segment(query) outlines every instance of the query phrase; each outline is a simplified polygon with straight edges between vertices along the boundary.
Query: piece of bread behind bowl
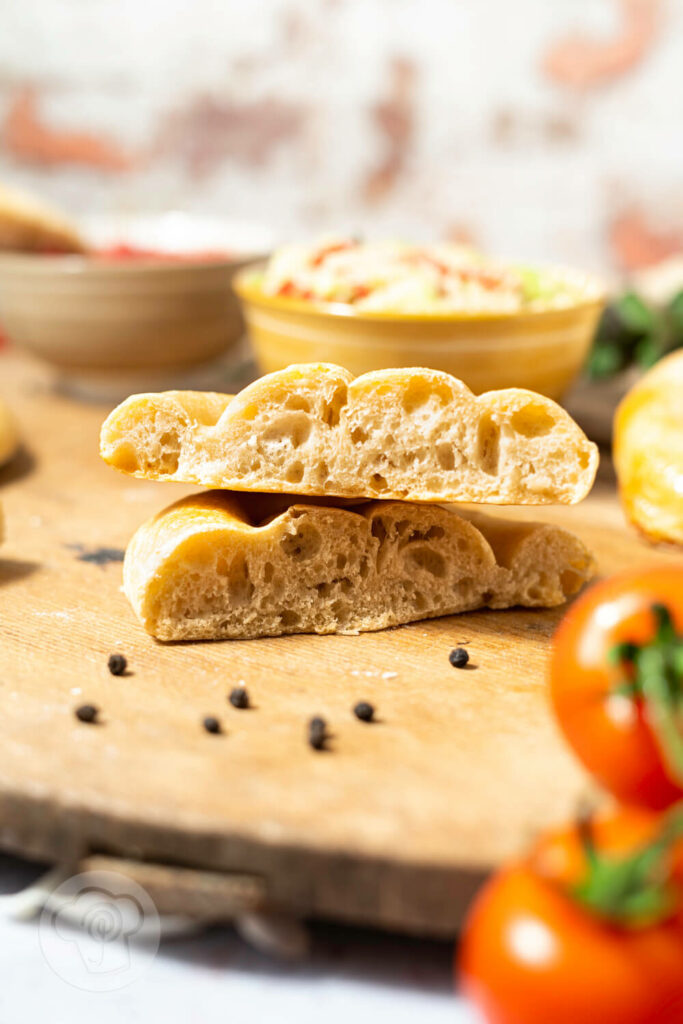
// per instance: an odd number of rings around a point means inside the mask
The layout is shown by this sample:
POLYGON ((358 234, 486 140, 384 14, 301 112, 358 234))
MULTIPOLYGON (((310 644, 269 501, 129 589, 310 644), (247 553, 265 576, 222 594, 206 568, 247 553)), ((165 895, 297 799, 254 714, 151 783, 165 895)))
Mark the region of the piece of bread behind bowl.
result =
POLYGON ((66 254, 87 252, 87 247, 74 225, 57 210, 31 195, 0 184, 0 251, 15 252, 55 253, 66 254))
POLYGON ((678 351, 662 359, 637 382, 618 406, 614 422, 613 453, 621 500, 627 516, 646 537, 653 541, 664 541, 683 544, 683 351, 678 351))
POLYGON ((18 436, 18 429, 13 415, 5 403, 0 398, 0 466, 7 462, 15 453, 17 449, 19 441, 18 436))
POLYGON ((547 607, 562 603, 594 575, 596 565, 583 543, 562 529, 544 524, 506 523, 477 512, 461 514, 451 507, 393 501, 370 502, 348 507, 296 502, 282 511, 277 497, 273 503, 276 515, 267 517, 267 496, 214 491, 180 500, 140 527, 128 546, 124 563, 124 590, 144 628, 159 640, 245 639, 295 633, 355 633, 478 608, 547 607))
POLYGON ((460 381, 443 372, 417 368, 374 371, 355 378, 347 371, 331 364, 302 364, 265 376, 235 396, 181 391, 132 396, 112 412, 102 427, 100 452, 104 460, 119 470, 139 477, 194 483, 233 490, 437 502, 484 502, 492 504, 574 503, 584 498, 592 486, 598 462, 597 450, 561 406, 533 392, 509 389, 476 396, 460 381))

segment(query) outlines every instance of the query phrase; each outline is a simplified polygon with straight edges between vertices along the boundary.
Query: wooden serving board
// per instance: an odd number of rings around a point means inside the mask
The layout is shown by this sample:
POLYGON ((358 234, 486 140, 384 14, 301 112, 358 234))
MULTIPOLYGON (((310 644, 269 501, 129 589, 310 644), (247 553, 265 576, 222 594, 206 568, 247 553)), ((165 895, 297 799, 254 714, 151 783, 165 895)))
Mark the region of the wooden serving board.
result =
MULTIPOLYGON (((0 356, 0 394, 17 410, 26 449, 0 473, 0 499, 5 507, 7 540, 0 550, 0 844, 8 850, 71 863, 93 854, 187 869, 183 879, 252 880, 259 905, 303 916, 319 915, 436 935, 452 934, 480 874, 522 849, 538 828, 570 817, 588 784, 557 734, 546 703, 544 672, 550 638, 562 610, 473 613, 355 637, 314 636, 162 646, 142 631, 121 592, 121 567, 116 554, 143 520, 191 488, 128 479, 105 466, 98 457, 98 430, 107 408, 81 405, 52 393, 46 373, 15 355, 0 356), (334 735, 328 752, 316 753, 305 743, 307 720, 316 713, 327 717, 334 735), (255 708, 240 712, 229 705, 226 694, 239 682, 247 686, 255 708), (358 723, 350 709, 360 698, 372 701, 379 711, 377 724, 358 723), (101 707, 101 725, 89 726, 75 720, 74 708, 85 701, 101 707), (467 643, 472 667, 455 671, 447 655, 457 643, 467 643), (131 674, 113 678, 105 663, 114 651, 127 655, 131 674), (207 713, 222 720, 224 735, 208 735, 200 725, 207 713)), ((541 516, 572 528, 597 552, 602 571, 679 556, 650 550, 624 524, 609 480, 581 506, 518 512, 528 518, 541 516)))

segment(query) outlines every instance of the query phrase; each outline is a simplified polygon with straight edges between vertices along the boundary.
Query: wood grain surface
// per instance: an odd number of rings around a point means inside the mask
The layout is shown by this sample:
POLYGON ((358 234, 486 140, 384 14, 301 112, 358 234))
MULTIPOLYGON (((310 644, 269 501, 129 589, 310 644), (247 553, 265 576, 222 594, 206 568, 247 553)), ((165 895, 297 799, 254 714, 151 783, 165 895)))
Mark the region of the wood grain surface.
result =
MULTIPOLYGON (((133 480, 108 469, 98 458, 98 428, 108 408, 77 403, 53 393, 42 369, 12 354, 0 356, 0 393, 16 411, 24 440, 23 452, 0 473, 0 499, 5 507, 7 538, 0 551, 0 695, 0 844, 8 849, 67 863, 98 854, 257 879, 265 906, 305 916, 315 914, 431 934, 452 934, 480 874, 521 849, 539 828, 570 816, 588 784, 563 745, 547 708, 544 678, 549 641, 562 610, 473 613, 355 637, 299 637, 162 646, 142 631, 122 594, 119 553, 141 521, 192 488, 133 480), (316 713, 327 717, 333 737, 326 752, 314 752, 306 743, 307 720, 316 713), (377 705, 377 724, 357 722, 350 709, 361 698, 377 705), (102 708, 99 725, 79 724, 73 710, 86 701, 102 708), (247 685, 254 708, 237 711, 226 698, 236 684, 247 685), (449 649, 464 642, 471 655, 470 667, 456 671, 448 662, 449 649), (120 678, 109 674, 106 661, 111 652, 125 653, 131 671, 120 678), (206 714, 220 718, 224 733, 209 736, 200 725, 206 714)), ((647 547, 624 523, 608 475, 579 507, 514 511, 527 518, 542 517, 573 529, 596 552, 602 572, 680 556, 647 547)))

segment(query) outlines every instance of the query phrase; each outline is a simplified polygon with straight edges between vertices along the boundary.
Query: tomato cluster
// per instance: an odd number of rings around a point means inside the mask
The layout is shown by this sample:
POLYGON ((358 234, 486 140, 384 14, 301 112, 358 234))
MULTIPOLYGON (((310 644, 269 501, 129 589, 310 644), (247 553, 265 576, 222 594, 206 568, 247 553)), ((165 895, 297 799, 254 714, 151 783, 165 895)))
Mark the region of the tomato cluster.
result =
POLYGON ((683 1024, 683 568, 667 566, 618 576, 593 586, 572 608, 556 633, 550 665, 550 695, 561 729, 584 765, 621 804, 606 816, 584 818, 572 826, 544 837, 524 860, 496 874, 475 901, 462 936, 458 964, 462 987, 491 1024, 683 1024))

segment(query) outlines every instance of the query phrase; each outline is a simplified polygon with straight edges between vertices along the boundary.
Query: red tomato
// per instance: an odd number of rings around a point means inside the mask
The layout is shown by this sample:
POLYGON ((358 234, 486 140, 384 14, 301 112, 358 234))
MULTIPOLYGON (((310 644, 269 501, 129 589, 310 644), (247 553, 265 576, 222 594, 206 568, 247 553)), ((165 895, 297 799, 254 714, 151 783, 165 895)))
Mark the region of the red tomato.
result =
POLYGON ((630 572, 593 585, 571 608, 555 635, 550 666, 550 688, 553 705, 564 734, 587 769, 618 799, 662 809, 683 797, 683 567, 671 565, 630 572))
MULTIPOLYGON (((669 868, 667 882, 671 886, 672 904, 657 920, 614 923, 589 908, 575 897, 573 887, 586 878, 589 862, 573 828, 547 837, 526 861, 502 871, 487 884, 475 902, 463 932, 457 965, 462 989, 492 1024, 683 1024, 683 901, 679 880, 683 858, 678 853, 676 870, 669 868)), ((657 819, 637 821, 626 813, 596 827, 594 837, 600 855, 624 855, 655 833, 657 819)))

